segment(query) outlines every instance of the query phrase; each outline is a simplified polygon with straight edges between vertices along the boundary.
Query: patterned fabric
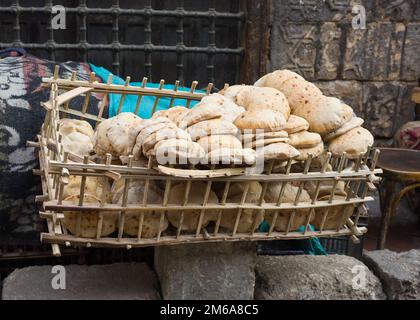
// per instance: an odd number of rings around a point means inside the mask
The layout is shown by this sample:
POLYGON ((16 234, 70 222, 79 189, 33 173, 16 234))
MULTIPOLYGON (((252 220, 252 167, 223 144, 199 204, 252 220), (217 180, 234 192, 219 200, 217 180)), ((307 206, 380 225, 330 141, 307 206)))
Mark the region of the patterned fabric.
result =
MULTIPOLYGON (((21 49, 0 51, 0 239, 9 238, 15 234, 18 238, 20 233, 35 232, 43 230, 44 225, 38 218, 38 210, 34 202, 35 194, 41 194, 40 179, 32 175, 32 169, 38 167, 37 151, 33 148, 26 148, 26 140, 35 141, 45 115, 44 109, 40 106, 40 102, 49 100, 49 90, 41 87, 42 77, 50 77, 56 64, 52 61, 42 60, 26 53, 21 49)), ((78 80, 87 80, 90 69, 88 64, 72 62, 60 63, 60 78, 70 78, 72 70, 76 71, 78 80)), ((97 108, 102 95, 92 95, 88 109, 97 108)), ((82 107, 84 97, 78 97, 72 101, 72 106, 82 107)))
POLYGON ((395 138, 395 143, 398 148, 409 149, 420 150, 420 121, 413 121, 406 124, 400 129, 398 131, 395 138))

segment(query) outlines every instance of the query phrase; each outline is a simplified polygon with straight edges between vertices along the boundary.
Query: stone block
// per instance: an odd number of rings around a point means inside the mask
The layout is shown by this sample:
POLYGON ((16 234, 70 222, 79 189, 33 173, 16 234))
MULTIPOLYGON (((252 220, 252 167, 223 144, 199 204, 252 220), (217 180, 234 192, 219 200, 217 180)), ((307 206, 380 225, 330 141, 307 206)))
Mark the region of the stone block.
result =
MULTIPOLYGON (((420 23, 413 23, 407 25, 406 39, 405 39, 403 59, 402 68, 402 79, 409 81, 417 81, 420 77, 420 64, 419 60, 420 48, 420 23)), ((419 9, 420 11, 420 4, 419 9)))
POLYGON ((365 262, 381 280, 385 291, 389 299, 396 300, 420 300, 420 250, 413 250, 402 253, 398 253, 387 250, 381 250, 379 251, 365 251, 363 258, 365 262))
POLYGON ((165 300, 204 299, 226 300, 235 299, 241 299, 246 300, 253 299, 255 279, 254 269, 256 258, 256 248, 254 243, 211 243, 207 244, 193 244, 155 247, 155 268, 161 283, 162 296, 165 300))
POLYGON ((336 23, 328 22, 321 25, 320 32, 320 60, 318 68, 317 77, 315 77, 319 80, 331 80, 336 79, 338 75, 338 71, 340 60, 342 59, 340 47, 340 42, 342 31, 340 27, 336 23))
POLYGON ((414 119, 414 105, 410 100, 410 93, 415 84, 395 82, 365 82, 363 85, 363 113, 365 121, 365 127, 370 130, 375 137, 380 138, 392 138, 397 130, 405 123, 414 119))
POLYGON ((350 27, 347 31, 347 35, 345 52, 343 66, 343 79, 348 80, 398 80, 400 76, 402 55, 405 31, 405 25, 401 23, 381 22, 367 23, 366 29, 355 30, 350 27))
POLYGON ((360 261, 352 257, 339 255, 319 256, 313 256, 299 255, 297 256, 259 256, 257 260, 256 273, 256 280, 255 299, 266 300, 264 299, 287 300, 361 300, 370 299, 374 300, 387 298, 383 292, 381 284, 377 277, 360 261))
POLYGON ((65 278, 59 278, 64 279, 65 289, 53 289, 52 283, 64 284, 53 279, 59 274, 52 274, 52 266, 37 266, 18 269, 12 272, 4 281, 3 286, 2 299, 7 300, 151 300, 160 299, 159 289, 159 285, 154 272, 144 263, 119 263, 108 265, 97 265, 91 266, 73 265, 65 266, 65 278))

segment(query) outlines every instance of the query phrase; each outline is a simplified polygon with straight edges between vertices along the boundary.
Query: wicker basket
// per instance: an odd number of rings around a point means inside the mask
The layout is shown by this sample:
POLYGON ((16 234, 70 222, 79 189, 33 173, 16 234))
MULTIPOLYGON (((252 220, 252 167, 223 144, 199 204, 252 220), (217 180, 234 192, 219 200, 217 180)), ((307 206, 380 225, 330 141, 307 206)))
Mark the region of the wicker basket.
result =
MULTIPOLYGON (((96 83, 92 75, 89 81, 75 81, 75 75, 70 79, 59 79, 57 69, 53 77, 43 79, 44 85, 51 89, 50 100, 42 104, 48 111, 37 142, 28 142, 32 146, 39 147, 40 170, 34 172, 42 177, 43 195, 36 198, 44 206, 40 215, 47 220, 49 232, 41 235, 42 242, 52 244, 54 254, 60 255, 59 246, 114 247, 124 248, 191 243, 204 243, 218 241, 249 241, 281 239, 301 239, 313 237, 330 237, 351 236, 354 241, 368 230, 357 226, 359 216, 365 209, 364 202, 374 200, 368 193, 374 189, 373 182, 377 179, 375 174, 382 172, 375 167, 379 151, 371 150, 354 161, 348 160, 344 155, 339 158, 332 157, 329 153, 319 172, 310 171, 312 156, 302 165, 302 172, 291 172, 292 161, 288 161, 283 174, 271 174, 272 163, 267 164, 264 172, 260 174, 245 174, 245 169, 240 167, 233 168, 200 170, 196 169, 186 170, 154 165, 152 158, 143 166, 136 165, 130 156, 126 165, 114 165, 109 154, 101 165, 92 161, 87 157, 82 158, 75 155, 63 152, 58 126, 59 119, 65 117, 77 117, 97 124, 103 120, 102 115, 107 95, 111 93, 122 94, 122 101, 126 95, 137 95, 137 109, 142 96, 156 96, 154 111, 160 97, 170 97, 172 106, 174 98, 186 99, 188 107, 191 102, 200 100, 205 94, 195 92, 196 82, 192 84, 190 92, 177 91, 178 81, 174 90, 163 90, 164 81, 160 81, 160 87, 156 89, 144 88, 148 79, 143 79, 143 87, 131 87, 128 78, 125 85, 110 85, 110 80, 106 83, 96 83), (85 202, 84 185, 87 177, 97 177, 106 181, 123 179, 123 183, 126 187, 133 178, 145 181, 146 194, 150 181, 158 182, 162 188, 163 200, 161 204, 149 204, 145 196, 143 203, 137 205, 108 203, 104 196, 100 205, 85 202), (159 213, 162 223, 167 212, 177 212, 181 220, 193 210, 201 212, 194 232, 173 227, 164 232, 160 229, 155 238, 142 238, 144 214, 152 210, 159 213), (82 238, 78 229, 74 234, 70 234, 64 224, 64 212, 69 211, 77 212, 78 228, 83 214, 87 212, 97 214, 97 236, 92 238, 82 238), (232 203, 225 200, 230 186, 233 182, 240 182, 247 186, 256 180, 262 184, 262 194, 260 200, 255 203, 246 203, 248 188, 244 188, 239 202, 232 203), (263 199, 269 185, 274 182, 282 183, 281 194, 288 183, 293 183, 298 189, 296 198, 291 202, 265 203, 263 199), (264 217, 270 214, 273 220, 269 230, 261 232, 254 228, 260 224, 256 214, 253 228, 248 232, 239 232, 238 227, 244 210, 261 213, 264 217), (321 184, 329 181, 332 185, 330 196, 319 200, 303 202, 299 199, 305 184, 310 181, 316 186, 315 191, 317 196, 321 184), (69 175, 81 176, 80 200, 78 204, 72 204, 62 200, 63 187, 67 182, 69 175), (206 190, 203 203, 189 203, 189 187, 193 181, 205 182, 206 190), (174 205, 168 202, 171 187, 180 181, 187 184, 183 205, 174 205), (104 212, 117 217, 117 231, 106 237, 101 237, 104 212), (98 115, 87 113, 87 106, 91 93, 105 93, 98 115), (348 212, 335 215, 336 223, 334 228, 325 229, 324 225, 333 209, 344 205, 352 207, 350 219, 348 212), (124 220, 134 216, 138 221, 138 237, 127 237, 124 232, 124 220), (227 210, 236 215, 234 227, 229 230, 220 227, 220 220, 227 210), (208 203, 208 194, 216 183, 225 187, 218 203, 208 203), (305 208, 307 213, 303 227, 298 230, 291 230, 296 213, 305 208), (79 95, 85 95, 84 102, 81 111, 73 110, 69 105, 69 101, 79 95), (319 208, 330 208, 323 211, 318 228, 313 231, 308 225, 319 208), (346 184, 347 197, 338 199, 334 197, 336 187, 339 182, 346 184), (274 227, 277 219, 284 218, 285 212, 287 217, 287 229, 278 232, 274 227), (209 210, 217 211, 217 218, 206 227, 202 224, 209 210), (328 163, 333 167, 332 171, 326 171, 328 163)), ((211 89, 211 83, 207 88, 207 95, 211 89)), ((124 188, 125 197, 128 188, 124 188)))

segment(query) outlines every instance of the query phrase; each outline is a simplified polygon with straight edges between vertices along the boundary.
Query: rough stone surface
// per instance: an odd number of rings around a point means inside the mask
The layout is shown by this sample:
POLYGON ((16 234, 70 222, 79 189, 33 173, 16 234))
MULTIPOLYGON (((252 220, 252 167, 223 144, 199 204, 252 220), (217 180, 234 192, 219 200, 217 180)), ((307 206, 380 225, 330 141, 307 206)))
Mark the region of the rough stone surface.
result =
POLYGON ((396 300, 404 300, 408 299, 416 300, 420 300, 420 250, 413 250, 402 253, 397 253, 387 250, 382 250, 378 251, 365 251, 363 258, 365 262, 381 280, 385 291, 389 299, 396 300))
POLYGON ((385 299, 381 284, 377 277, 360 261, 352 257, 339 255, 332 255, 328 256, 259 256, 257 260, 256 273, 256 280, 255 299, 303 300, 343 300, 385 299), (354 277, 361 276, 365 271, 365 286, 358 288, 363 284, 354 277))
POLYGON ((363 110, 362 114, 365 121, 364 127, 370 130, 376 138, 392 138, 397 130, 405 123, 414 118, 414 105, 410 100, 410 93, 415 84, 395 82, 365 82, 363 86, 363 110))
POLYGON ((405 30, 405 25, 401 23, 381 22, 375 22, 366 24, 366 29, 362 29, 358 30, 348 29, 344 60, 343 75, 344 79, 373 80, 395 80, 399 79, 400 73, 401 59, 405 30))
POLYGON ((327 22, 322 25, 320 29, 320 41, 322 45, 320 51, 320 61, 317 75, 317 79, 324 80, 335 80, 338 76, 338 70, 341 57, 340 52, 340 42, 342 31, 340 27, 335 23, 331 22, 327 22))
POLYGON ((210 243, 205 245, 201 244, 193 244, 159 247, 155 248, 155 269, 160 280, 163 299, 214 299, 218 300, 233 299, 242 299, 246 300, 253 299, 255 279, 254 269, 256 258, 256 248, 254 243, 210 243))
MULTIPOLYGON (((402 77, 404 80, 411 81, 415 81, 419 78, 420 74, 420 63, 418 63, 418 58, 420 47, 420 23, 412 23, 407 25, 406 39, 405 42, 403 58, 402 77)), ((420 10, 420 4, 419 6, 419 12, 420 10)))
POLYGON ((145 263, 119 263, 118 264, 106 265, 84 266, 75 265, 65 266, 66 280, 65 278, 66 290, 54 290, 52 287, 52 280, 57 274, 52 274, 52 266, 37 266, 18 269, 11 273, 4 281, 3 286, 2 299, 7 300, 110 300, 147 300, 160 299, 158 282, 154 273, 145 263))

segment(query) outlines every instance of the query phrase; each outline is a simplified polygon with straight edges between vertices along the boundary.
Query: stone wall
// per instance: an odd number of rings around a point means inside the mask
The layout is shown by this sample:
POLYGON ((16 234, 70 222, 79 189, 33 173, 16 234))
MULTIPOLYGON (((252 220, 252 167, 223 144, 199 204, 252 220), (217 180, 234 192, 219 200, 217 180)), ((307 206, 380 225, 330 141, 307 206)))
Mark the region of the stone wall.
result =
POLYGON ((339 97, 354 108, 355 112, 366 120, 365 125, 372 132, 382 145, 390 142, 396 131, 402 124, 414 119, 414 104, 410 102, 410 93, 420 76, 420 1, 414 0, 271 0, 271 30, 269 66, 271 70, 286 68, 296 71, 307 79, 316 83, 325 94, 339 97), (362 4, 366 10, 366 29, 353 30, 352 21, 355 16, 351 11, 355 4, 362 4))

